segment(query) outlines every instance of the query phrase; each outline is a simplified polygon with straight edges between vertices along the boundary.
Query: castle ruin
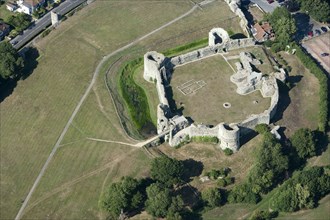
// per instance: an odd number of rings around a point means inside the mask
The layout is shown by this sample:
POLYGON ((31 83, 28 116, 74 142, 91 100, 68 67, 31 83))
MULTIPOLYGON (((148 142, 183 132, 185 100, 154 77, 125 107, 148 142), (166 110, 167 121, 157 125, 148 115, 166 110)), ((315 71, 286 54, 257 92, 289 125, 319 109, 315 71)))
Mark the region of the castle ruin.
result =
POLYGON ((260 114, 252 115, 242 122, 229 124, 221 123, 213 127, 205 125, 196 125, 191 123, 183 116, 171 111, 165 88, 169 85, 174 68, 208 57, 221 54, 231 50, 254 46, 255 42, 253 38, 235 39, 230 39, 228 34, 223 28, 213 28, 209 33, 209 39, 208 46, 185 54, 173 57, 167 57, 154 51, 148 52, 144 55, 144 80, 155 83, 158 95, 159 103, 157 107, 157 134, 165 134, 165 140, 168 141, 170 146, 176 146, 188 139, 192 137, 217 137, 220 143, 219 146, 222 150, 228 148, 235 152, 240 148, 240 137, 248 133, 258 124, 264 123, 269 124, 276 111, 279 98, 279 93, 276 79, 285 80, 285 72, 281 69, 276 73, 263 77, 261 73, 253 71, 252 65, 259 65, 260 61, 253 58, 251 54, 244 52, 240 53, 240 62, 236 63, 237 72, 231 76, 230 80, 236 84, 237 88, 236 92, 241 95, 245 95, 252 92, 259 90, 263 97, 271 97, 271 106, 260 114))

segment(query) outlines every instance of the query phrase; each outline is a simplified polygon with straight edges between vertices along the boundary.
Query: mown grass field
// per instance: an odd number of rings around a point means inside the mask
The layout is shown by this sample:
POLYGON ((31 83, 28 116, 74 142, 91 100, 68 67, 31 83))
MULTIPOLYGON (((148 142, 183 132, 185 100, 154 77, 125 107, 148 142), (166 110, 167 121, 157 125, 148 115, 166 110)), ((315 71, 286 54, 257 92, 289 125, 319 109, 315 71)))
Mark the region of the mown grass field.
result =
POLYGON ((181 66, 175 68, 171 81, 171 85, 173 92, 173 98, 178 109, 183 108, 183 115, 190 117, 197 123, 201 123, 215 125, 222 122, 231 123, 238 123, 242 121, 252 114, 258 114, 269 108, 270 103, 270 99, 262 97, 261 93, 258 91, 243 96, 236 93, 237 86, 230 81, 230 77, 234 72, 232 68, 227 63, 222 56, 219 55, 197 61, 181 66), (182 93, 179 87, 185 86, 190 80, 199 81, 203 81, 207 84, 195 92, 186 95, 182 93), (231 104, 231 108, 224 108, 223 104, 227 102, 231 104), (254 101, 258 101, 258 103, 254 105, 254 101))
POLYGON ((296 56, 282 53, 283 58, 288 62, 288 65, 292 67, 292 72, 288 75, 290 75, 288 81, 292 83, 295 86, 287 93, 282 94, 290 97, 284 102, 288 103, 282 107, 284 111, 281 119, 278 123, 286 128, 285 133, 290 136, 295 130, 302 127, 306 127, 312 129, 317 129, 318 124, 319 100, 319 85, 318 81, 315 76, 310 73, 297 58, 296 56))
MULTIPOLYGON (((143 2, 124 2, 98 1, 81 11, 75 16, 71 17, 54 31, 46 38, 40 41, 37 46, 41 53, 38 66, 29 78, 20 82, 11 96, 1 103, 1 211, 1 218, 14 218, 18 211, 22 202, 54 145, 57 139, 86 88, 91 78, 93 72, 102 55, 111 51, 156 28, 190 9, 190 3, 185 2, 179 3, 157 2, 153 3, 143 2), (114 21, 122 21, 126 19, 125 25, 114 21), (161 13, 164 9, 171 13, 161 13), (137 26, 137 22, 142 24, 137 26)), ((99 115, 95 114, 91 115, 87 114, 82 117, 99 131, 93 133, 87 125, 84 128, 89 135, 101 135, 103 126, 99 126, 96 122, 99 115)), ((105 126, 115 124, 117 119, 115 114, 109 114, 111 122, 105 126)), ((82 165, 89 158, 89 154, 85 151, 84 158, 78 163, 82 165)), ((110 131, 111 137, 118 139, 122 138, 117 133, 110 131)), ((107 94, 105 103, 112 104, 107 94)), ((90 109, 84 112, 91 113, 90 109)), ((99 162, 98 158, 93 162, 99 162)), ((100 83, 104 85, 101 78, 100 83)))
MULTIPOLYGON (((86 89, 96 66, 102 56, 122 46, 160 26, 189 10, 192 6, 190 1, 96 1, 67 20, 45 38, 40 40, 36 45, 41 54, 38 65, 29 78, 19 82, 13 93, 1 103, 1 218, 8 219, 14 218, 40 170, 79 100, 86 89)), ((104 218, 106 214, 98 209, 98 201, 105 186, 124 175, 143 176, 148 172, 149 159, 142 150, 119 144, 90 141, 86 137, 105 139, 114 141, 133 142, 123 133, 107 90, 101 75, 70 128, 31 199, 22 218, 43 219, 47 218, 86 219, 104 218)), ((229 20, 225 25, 239 31, 238 25, 229 24, 235 20, 223 2, 214 2, 212 7, 208 6, 201 10, 197 10, 189 16, 143 41, 139 46, 146 51, 152 48, 162 50, 206 35, 209 28, 200 31, 200 27, 214 26, 215 21, 229 20), (161 38, 166 40, 161 43, 161 38)), ((129 49, 124 53, 130 53, 129 49)))

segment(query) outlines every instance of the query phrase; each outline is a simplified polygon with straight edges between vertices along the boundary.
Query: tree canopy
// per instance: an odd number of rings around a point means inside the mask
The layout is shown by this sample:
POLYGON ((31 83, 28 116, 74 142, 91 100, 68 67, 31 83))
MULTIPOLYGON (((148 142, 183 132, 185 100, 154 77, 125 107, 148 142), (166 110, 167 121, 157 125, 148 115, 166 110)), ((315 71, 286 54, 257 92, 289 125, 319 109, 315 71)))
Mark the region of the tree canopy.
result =
POLYGON ((281 180, 281 176, 283 176, 284 172, 288 169, 289 165, 288 161, 288 157, 283 153, 282 146, 275 138, 270 132, 264 133, 264 138, 263 142, 258 150, 256 154, 256 164, 249 176, 249 181, 251 184, 252 190, 256 193, 265 193, 269 191, 275 184, 281 180))
POLYGON ((202 198, 204 202, 205 205, 212 208, 216 207, 221 205, 223 199, 220 190, 217 188, 210 188, 203 191, 202 192, 202 198))
POLYGON ((313 133, 310 129, 304 128, 300 128, 302 129, 299 129, 294 133, 290 139, 292 146, 293 147, 294 147, 297 152, 298 156, 302 159, 307 159, 305 158, 311 157, 316 155, 316 148, 315 139, 313 133))
POLYGON ((299 0, 299 1, 301 5, 301 10, 302 10, 309 13, 308 14, 315 19, 321 22, 325 22, 330 21, 330 8, 329 1, 323 0, 299 0))
POLYGON ((293 39, 293 37, 297 30, 294 18, 291 15, 287 8, 283 7, 278 7, 270 14, 266 14, 265 16, 265 20, 268 20, 271 24, 274 31, 276 35, 276 39, 272 46, 273 50, 276 52, 285 48, 285 46, 289 44, 293 39))
POLYGON ((4 42, 0 42, 0 77, 3 79, 14 78, 20 75, 23 67, 24 67, 24 60, 18 54, 16 49, 12 47, 12 46, 9 42, 3 41, 4 42))
POLYGON ((174 186, 172 185, 182 183, 183 180, 184 168, 183 162, 178 160, 162 156, 164 157, 160 157, 153 160, 151 166, 151 177, 155 180, 166 185, 168 187, 174 186))
POLYGON ((121 181, 111 184, 107 192, 104 197, 101 201, 101 207, 109 212, 112 217, 118 217, 122 210, 125 212, 129 212, 138 208, 142 205, 144 200, 143 195, 139 190, 140 182, 134 178, 128 177, 124 177, 121 181))
POLYGON ((20 32, 26 29, 31 23, 31 16, 28 15, 24 13, 19 13, 11 16, 7 19, 7 23, 15 27, 16 31, 20 32))
POLYGON ((324 172, 324 168, 320 167, 311 167, 306 170, 298 172, 290 179, 283 184, 279 189, 278 193, 274 194, 271 200, 271 204, 272 208, 280 211, 291 212, 299 210, 305 208, 312 208, 316 206, 318 200, 330 192, 330 176, 324 172))
POLYGON ((155 217, 166 217, 169 219, 180 219, 181 217, 181 213, 184 207, 184 203, 181 197, 179 196, 172 197, 171 192, 171 190, 160 183, 154 183, 149 186, 146 191, 147 191, 147 196, 148 198, 145 204, 146 208, 146 211, 150 214, 155 217))

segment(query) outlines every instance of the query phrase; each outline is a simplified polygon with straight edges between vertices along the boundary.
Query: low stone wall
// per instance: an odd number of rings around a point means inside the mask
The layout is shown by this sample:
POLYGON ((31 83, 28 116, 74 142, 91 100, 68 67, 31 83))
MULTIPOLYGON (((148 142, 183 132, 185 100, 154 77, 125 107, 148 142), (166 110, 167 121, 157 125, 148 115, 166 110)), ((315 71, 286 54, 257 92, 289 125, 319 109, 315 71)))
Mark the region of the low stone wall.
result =
POLYGON ((209 136, 218 136, 218 130, 219 130, 218 126, 216 126, 212 128, 208 127, 204 125, 199 125, 195 126, 193 123, 190 127, 190 129, 189 133, 190 137, 194 137, 209 136))

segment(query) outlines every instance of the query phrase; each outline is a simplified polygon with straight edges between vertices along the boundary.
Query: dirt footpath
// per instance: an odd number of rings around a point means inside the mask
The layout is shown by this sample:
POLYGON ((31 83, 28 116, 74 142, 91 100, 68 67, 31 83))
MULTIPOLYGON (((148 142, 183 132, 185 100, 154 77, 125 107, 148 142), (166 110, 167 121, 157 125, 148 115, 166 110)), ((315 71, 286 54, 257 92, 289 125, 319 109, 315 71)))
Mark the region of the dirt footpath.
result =
POLYGON ((302 44, 305 49, 317 60, 319 61, 324 68, 328 73, 329 77, 330 76, 330 32, 325 33, 317 37, 315 37, 306 41, 302 44), (328 53, 329 55, 324 57, 321 56, 322 53, 328 53))

